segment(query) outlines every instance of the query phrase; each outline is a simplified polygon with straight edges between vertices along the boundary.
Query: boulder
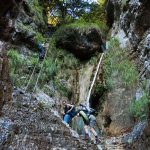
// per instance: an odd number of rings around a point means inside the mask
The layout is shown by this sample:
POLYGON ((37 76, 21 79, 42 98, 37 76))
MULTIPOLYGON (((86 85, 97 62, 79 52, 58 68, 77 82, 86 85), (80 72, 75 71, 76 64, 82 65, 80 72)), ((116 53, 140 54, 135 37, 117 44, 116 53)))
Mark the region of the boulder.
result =
POLYGON ((69 28, 64 28, 61 32, 61 33, 58 37, 56 41, 56 46, 59 48, 61 48, 71 52, 72 53, 81 60, 84 60, 89 58, 97 51, 102 52, 102 47, 101 49, 102 41, 101 34, 100 30, 99 30, 95 28, 91 28, 87 30, 83 31, 80 30, 82 29, 71 28, 67 27, 69 28))

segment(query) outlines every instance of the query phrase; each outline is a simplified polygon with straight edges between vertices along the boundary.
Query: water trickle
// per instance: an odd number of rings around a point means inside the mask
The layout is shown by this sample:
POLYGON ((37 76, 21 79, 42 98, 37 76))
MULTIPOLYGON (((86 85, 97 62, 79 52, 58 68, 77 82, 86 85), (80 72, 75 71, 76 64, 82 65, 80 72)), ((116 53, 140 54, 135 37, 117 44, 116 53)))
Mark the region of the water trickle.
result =
POLYGON ((95 74, 93 80, 91 84, 90 91, 89 89, 88 95, 86 101, 87 108, 89 109, 90 105, 89 107, 90 103, 89 101, 91 94, 91 92, 93 88, 94 84, 96 80, 97 75, 100 67, 100 65, 102 61, 102 59, 104 55, 104 53, 102 53, 100 58, 99 61, 98 65, 97 66, 95 74))

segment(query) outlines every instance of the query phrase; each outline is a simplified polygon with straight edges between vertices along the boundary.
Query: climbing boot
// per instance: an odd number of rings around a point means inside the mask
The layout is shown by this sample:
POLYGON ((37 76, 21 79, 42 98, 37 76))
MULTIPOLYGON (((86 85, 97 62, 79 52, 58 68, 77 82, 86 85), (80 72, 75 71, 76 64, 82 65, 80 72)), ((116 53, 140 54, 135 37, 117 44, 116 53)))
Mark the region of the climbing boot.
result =
POLYGON ((96 144, 100 143, 101 142, 99 138, 97 137, 99 136, 95 136, 95 140, 96 144))
POLYGON ((89 140, 89 135, 87 134, 85 134, 85 140, 89 140))

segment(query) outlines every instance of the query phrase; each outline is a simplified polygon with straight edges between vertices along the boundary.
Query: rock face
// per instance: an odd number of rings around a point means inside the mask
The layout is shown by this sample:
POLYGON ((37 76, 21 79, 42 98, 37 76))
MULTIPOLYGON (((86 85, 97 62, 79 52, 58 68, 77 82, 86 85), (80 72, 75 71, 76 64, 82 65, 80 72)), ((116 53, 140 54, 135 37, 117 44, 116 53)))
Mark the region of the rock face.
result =
MULTIPOLYGON (((139 71, 139 79, 141 80, 145 80, 146 78, 146 90, 149 91, 150 72, 149 67, 150 69, 150 46, 149 48, 150 42, 150 20, 148 19, 150 16, 150 4, 148 0, 135 0, 123 1, 108 0, 106 9, 107 10, 107 23, 108 21, 110 28, 112 25, 111 36, 113 37, 117 37, 120 42, 121 47, 127 49, 130 55, 130 58, 136 62, 137 67, 139 71), (107 9, 108 8, 112 6, 113 5, 112 9, 111 10, 107 9), (114 14, 110 15, 110 11, 114 14)), ((136 92, 133 88, 129 91, 124 90, 121 88, 115 88, 112 92, 108 94, 108 99, 106 102, 104 108, 105 106, 106 111, 110 112, 108 116, 105 116, 109 123, 107 128, 108 132, 115 134, 121 132, 120 128, 124 127, 127 129, 133 126, 134 124, 130 119, 129 117, 128 119, 122 114, 121 116, 121 112, 126 111, 125 115, 126 113, 127 115, 127 108, 129 104, 132 100, 132 98, 136 92), (115 94, 120 92, 120 96, 115 94), (116 99, 116 103, 115 101, 113 102, 114 97, 116 99), (111 116, 115 116, 116 113, 116 118, 111 116), (121 97, 124 95, 126 97, 121 97), (117 110, 116 108, 121 108, 117 110), (120 97, 119 101, 119 98, 116 97, 120 97)), ((141 149, 149 149, 149 145, 148 143, 149 139, 149 135, 150 134, 146 135, 144 131, 140 136, 142 135, 142 136, 144 140, 139 140, 142 138, 140 138, 136 141, 135 142, 131 148, 132 149, 137 148, 137 147, 141 149), (147 136, 147 139, 145 137, 147 136)), ((140 130, 143 130, 149 127, 149 123, 144 127, 140 130)))
MULTIPOLYGON (((30 4, 28 1, 16 0, 7 0, 4 2, 0 1, 0 33, 1 31, 0 38, 0 112, 5 102, 10 101, 11 97, 12 89, 11 81, 9 75, 9 68, 7 55, 7 51, 12 43, 18 45, 25 42, 26 41, 24 45, 28 45, 32 44, 33 45, 32 41, 34 36, 35 36, 35 31, 37 31, 38 26, 42 26, 44 23, 39 24, 41 23, 33 24, 34 20, 30 17, 29 9, 28 8, 30 4)), ((31 15, 35 16, 35 13, 31 15)), ((41 13, 42 15, 42 10, 41 13)))
POLYGON ((83 149, 96 150, 97 149, 96 145, 89 144, 80 138, 77 133, 74 132, 63 123, 61 118, 56 110, 57 106, 57 102, 43 93, 38 94, 34 96, 27 94, 20 94, 24 92, 18 91, 14 91, 12 99, 12 88, 11 81, 9 75, 9 68, 7 55, 8 45, 21 47, 19 45, 24 45, 22 49, 26 49, 26 46, 32 44, 32 39, 36 36, 36 32, 44 30, 43 25, 44 24, 40 19, 36 11, 31 13, 28 9, 30 5, 29 3, 34 1, 9 0, 4 2, 0 2, 0 8, 1 6, 0 15, 0 30, 2 34, 0 36, 0 100, 0 149, 37 149, 41 150, 46 149, 50 150, 63 149, 76 149, 83 150, 83 149), (37 16, 38 20, 34 20, 37 16), (40 26, 42 28, 37 28, 40 26))
MULTIPOLYGON (((4 46, 10 42, 14 44, 23 44, 24 45, 32 43, 32 39, 36 36, 36 32, 40 30, 44 30, 44 28, 37 28, 39 27, 43 27, 44 22, 38 22, 40 15, 35 11, 31 13, 29 10, 29 1, 13 0, 5 0, 5 2, 0 1, 0 30, 2 34, 0 36, 1 41, 0 42, 0 114, 6 114, 0 117, 0 149, 55 149, 87 149, 95 150, 98 148, 94 145, 88 144, 74 134, 72 136, 72 131, 62 123, 62 121, 56 109, 58 109, 56 101, 49 97, 44 93, 40 93, 34 96, 27 93, 25 94, 15 93, 12 101, 12 87, 9 75, 9 71, 8 60, 6 54, 7 47, 4 46), (12 107, 11 108, 8 102, 12 102, 12 107), (33 20, 36 16, 38 20, 33 20)), ((139 70, 141 79, 148 79, 147 84, 147 88, 150 92, 150 24, 149 19, 150 13, 149 11, 150 5, 148 0, 133 0, 125 1, 128 3, 123 5, 122 1, 108 0, 106 9, 107 11, 107 23, 112 29, 112 36, 118 37, 123 47, 129 46, 130 47, 129 51, 132 57, 138 62, 137 66, 139 70)), ((134 124, 127 114, 129 105, 132 97, 133 97, 136 89, 125 89, 116 82, 116 86, 112 92, 108 94, 108 98, 104 105, 103 117, 106 132, 111 135, 118 135, 131 129, 134 124)), ((100 31, 95 28, 88 29, 87 31, 82 31, 78 29, 67 28, 62 31, 62 35, 57 40, 57 47, 65 49, 76 55, 79 59, 84 60, 90 58, 97 51, 102 52, 101 46, 102 42, 100 31)), ((144 150, 149 148, 149 120, 148 123, 141 123, 135 126, 132 132, 126 135, 118 137, 118 141, 113 139, 106 139, 104 148, 109 149, 116 148, 116 142, 121 141, 121 149, 125 149, 124 145, 129 146, 129 149, 140 148, 144 150), (140 138, 144 139, 144 144, 140 144, 143 142, 140 138)), ((90 76, 92 76, 93 67, 88 66, 85 74, 79 76, 80 96, 79 98, 80 102, 87 97, 85 94, 90 83, 90 76), (88 73, 88 77, 84 78, 88 73), (87 87, 83 87, 85 84, 87 87)), ((99 123, 101 118, 98 118, 99 123)))
POLYGON ((9 103, 11 102, 12 96, 11 97, 12 93, 12 86, 9 74, 9 70, 8 59, 6 53, 7 51, 6 50, 5 43, 1 41, 0 42, 0 117, 1 115, 1 111, 4 104, 9 103))
POLYGON ((9 0, 7 0, 4 2, 1 1, 0 4, 0 29, 1 33, 0 38, 7 41, 10 40, 11 37, 13 32, 13 28, 14 20, 17 16, 17 15, 19 12, 19 5, 21 1, 9 0))
POLYGON ((102 115, 103 115, 103 120, 104 132, 109 135, 121 135, 119 134, 129 130, 133 127, 134 123, 133 119, 129 116, 129 108, 133 95, 134 97, 135 90, 133 89, 127 90, 124 88, 120 86, 116 87, 115 85, 114 90, 113 90, 109 93, 108 94, 107 100, 105 101, 104 108, 102 115))
POLYGON ((102 39, 100 31, 98 29, 94 28, 89 29, 85 31, 80 30, 82 29, 69 28, 65 28, 62 32, 60 36, 57 41, 57 47, 65 49, 71 52, 77 56, 78 58, 82 60, 90 58, 96 51, 98 51, 102 52, 101 46, 102 44, 102 39))
MULTIPOLYGON (((20 94, 19 90, 14 92, 13 103, 11 109, 9 109, 9 105, 5 105, 3 112, 5 113, 5 117, 0 118, 0 148, 5 149, 16 149, 20 150, 25 149, 51 150, 60 149, 75 149, 82 150, 87 149, 91 150, 95 150, 98 148, 94 145, 88 144, 86 142, 79 138, 77 132, 76 134, 68 127, 64 124, 56 109, 56 106, 51 106, 45 107, 47 103, 47 99, 46 101, 42 101, 36 100, 40 97, 40 93, 37 95, 33 96, 29 94, 20 94), (11 111, 8 112, 8 109, 11 111)), ((55 103, 55 100, 52 101, 55 103)))
POLYGON ((14 32, 14 21, 16 18, 19 12, 19 9, 18 9, 21 2, 21 0, 7 0, 4 2, 0 1, 0 33, 1 31, 0 38, 0 114, 1 112, 2 107, 4 104, 8 104, 8 102, 11 102, 12 96, 12 87, 11 80, 9 74, 9 68, 7 55, 7 51, 10 43, 8 42, 12 41, 12 37, 14 32))
POLYGON ((36 36, 38 31, 44 31, 45 29, 45 23, 43 15, 43 10, 41 6, 40 6, 38 10, 35 9, 40 5, 43 5, 38 2, 37 3, 35 7, 35 1, 31 1, 13 0, 7 0, 4 2, 0 2, 0 9, 1 7, 0 14, 0 29, 1 33, 0 38, 8 42, 8 41, 14 44, 18 45, 25 42, 27 46, 33 45, 33 38, 37 43, 35 36, 36 36))
MULTIPOLYGON (((143 1, 138 0, 134 0, 126 1, 126 4, 121 1, 117 1, 109 0, 107 3, 108 6, 113 4, 114 10, 113 12, 114 16, 114 21, 113 19, 114 24, 112 24, 112 37, 117 37, 119 40, 122 47, 126 47, 129 46, 131 55, 138 61, 138 66, 140 73, 141 71, 141 76, 146 76, 144 77, 149 78, 149 64, 150 58, 149 53, 150 49, 149 45, 150 41, 149 42, 150 32, 150 20, 146 18, 150 18, 150 9, 149 11, 150 4, 148 0, 141 0, 143 1)), ((108 22, 110 18, 108 15, 108 22)))

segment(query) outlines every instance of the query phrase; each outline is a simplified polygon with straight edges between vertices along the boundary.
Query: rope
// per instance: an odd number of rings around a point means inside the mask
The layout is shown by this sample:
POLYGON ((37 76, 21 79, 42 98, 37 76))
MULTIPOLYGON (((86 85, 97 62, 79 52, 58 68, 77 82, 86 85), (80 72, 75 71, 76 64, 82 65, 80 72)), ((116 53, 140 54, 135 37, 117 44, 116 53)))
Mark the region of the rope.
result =
POLYGON ((26 83, 30 75, 31 71, 30 70, 27 76, 26 76, 24 84, 26 85, 26 83))
MULTIPOLYGON (((34 88, 33 87, 33 91, 32 94, 34 92, 38 82, 41 72, 43 66, 47 53, 47 48, 49 47, 46 47, 46 50, 44 59, 40 68, 40 71, 37 78, 34 88)), ((35 69, 38 63, 39 63, 38 61, 36 65, 35 65, 29 80, 25 89, 25 93, 29 85, 33 75, 35 71, 35 69)))
POLYGON ((29 85, 33 75, 35 71, 35 69, 38 63, 36 64, 35 64, 34 68, 28 82, 26 86, 25 91, 25 93, 29 85))
MULTIPOLYGON (((33 71, 30 70, 27 76, 26 76, 24 84, 26 84, 26 83, 28 80, 30 76, 33 71)), ((36 65, 36 64, 35 63, 35 65, 36 65)), ((34 67, 35 67, 35 66, 34 65, 34 67)), ((33 70, 34 70, 34 69, 33 68, 33 70)))
POLYGON ((87 107, 89 110, 89 101, 92 89, 94 85, 98 72, 98 71, 100 67, 101 62, 104 55, 104 53, 102 53, 98 64, 97 67, 93 80, 89 91, 88 94, 86 102, 87 103, 87 107))
MULTIPOLYGON (((42 63, 39 74, 38 75, 35 85, 33 89, 33 93, 32 91, 33 94, 35 90, 40 76, 43 66, 44 63, 43 63, 42 63)), ((42 61, 44 62, 44 60, 42 61)))
POLYGON ((45 56, 41 66, 40 71, 37 78, 35 85, 33 89, 33 93, 32 91, 33 94, 35 90, 38 83, 41 72, 43 67, 44 63, 47 53, 47 47, 46 49, 45 56))

